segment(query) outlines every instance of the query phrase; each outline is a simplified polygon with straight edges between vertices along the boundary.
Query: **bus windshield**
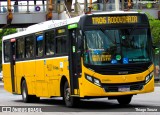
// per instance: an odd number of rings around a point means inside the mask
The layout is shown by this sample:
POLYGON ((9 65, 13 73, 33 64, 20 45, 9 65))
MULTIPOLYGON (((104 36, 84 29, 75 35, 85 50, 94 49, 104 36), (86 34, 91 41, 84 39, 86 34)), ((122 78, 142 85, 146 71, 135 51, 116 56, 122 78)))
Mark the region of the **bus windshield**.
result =
POLYGON ((85 35, 84 52, 84 62, 85 64, 96 65, 101 65, 120 64, 127 64, 136 63, 149 62, 151 59, 150 52, 151 48, 149 48, 149 42, 148 29, 146 28, 132 28, 128 29, 114 29, 98 30, 94 30, 84 31, 85 35))

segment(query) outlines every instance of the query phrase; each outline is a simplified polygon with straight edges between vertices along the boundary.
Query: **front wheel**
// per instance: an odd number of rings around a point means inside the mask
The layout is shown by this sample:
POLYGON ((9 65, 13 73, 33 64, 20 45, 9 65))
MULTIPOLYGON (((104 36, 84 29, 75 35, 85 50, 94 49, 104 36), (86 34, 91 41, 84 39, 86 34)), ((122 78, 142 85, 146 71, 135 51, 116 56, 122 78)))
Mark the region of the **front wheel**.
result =
POLYGON ((64 89, 64 93, 63 97, 66 105, 68 107, 74 107, 78 105, 79 99, 78 97, 72 97, 70 91, 69 85, 68 82, 65 82, 64 89))
POLYGON ((129 95, 125 96, 120 96, 117 98, 117 102, 118 101, 120 105, 127 105, 131 102, 132 96, 133 95, 129 95))

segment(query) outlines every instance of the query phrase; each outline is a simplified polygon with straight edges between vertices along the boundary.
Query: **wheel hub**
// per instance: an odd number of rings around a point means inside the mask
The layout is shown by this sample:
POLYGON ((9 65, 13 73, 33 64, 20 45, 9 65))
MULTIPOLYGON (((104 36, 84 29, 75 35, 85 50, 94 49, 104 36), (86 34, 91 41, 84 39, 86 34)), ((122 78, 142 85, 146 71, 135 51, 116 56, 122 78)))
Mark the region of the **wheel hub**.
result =
POLYGON ((65 92, 65 94, 66 100, 70 100, 70 88, 67 88, 65 92))
POLYGON ((23 98, 26 99, 26 92, 24 87, 23 92, 23 98))

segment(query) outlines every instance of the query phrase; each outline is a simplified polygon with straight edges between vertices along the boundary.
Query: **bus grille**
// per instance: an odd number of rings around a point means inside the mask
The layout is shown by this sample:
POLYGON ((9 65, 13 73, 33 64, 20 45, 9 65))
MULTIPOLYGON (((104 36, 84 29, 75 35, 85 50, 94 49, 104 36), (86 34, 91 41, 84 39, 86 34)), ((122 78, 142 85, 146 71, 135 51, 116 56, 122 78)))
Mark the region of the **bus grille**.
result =
POLYGON ((106 92, 120 92, 119 89, 121 87, 128 87, 129 89, 129 91, 139 90, 143 90, 142 89, 145 83, 144 81, 142 82, 131 83, 123 84, 102 84, 102 86, 106 92))
POLYGON ((117 75, 122 74, 120 75, 129 74, 133 74, 140 73, 146 71, 151 64, 152 63, 142 63, 144 64, 140 63, 142 64, 125 64, 115 65, 99 66, 85 66, 91 69, 100 74, 105 75, 117 75))

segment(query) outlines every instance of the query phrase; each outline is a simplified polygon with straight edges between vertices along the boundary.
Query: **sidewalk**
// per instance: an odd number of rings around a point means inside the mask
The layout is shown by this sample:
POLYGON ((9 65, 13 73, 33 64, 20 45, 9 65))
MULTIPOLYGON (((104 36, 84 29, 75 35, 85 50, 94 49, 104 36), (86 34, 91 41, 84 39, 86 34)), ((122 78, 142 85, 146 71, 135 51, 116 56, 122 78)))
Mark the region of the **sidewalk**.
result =
POLYGON ((158 87, 160 87, 160 80, 159 82, 155 82, 155 86, 158 87))
POLYGON ((0 86, 4 85, 2 81, 0 81, 0 86))

